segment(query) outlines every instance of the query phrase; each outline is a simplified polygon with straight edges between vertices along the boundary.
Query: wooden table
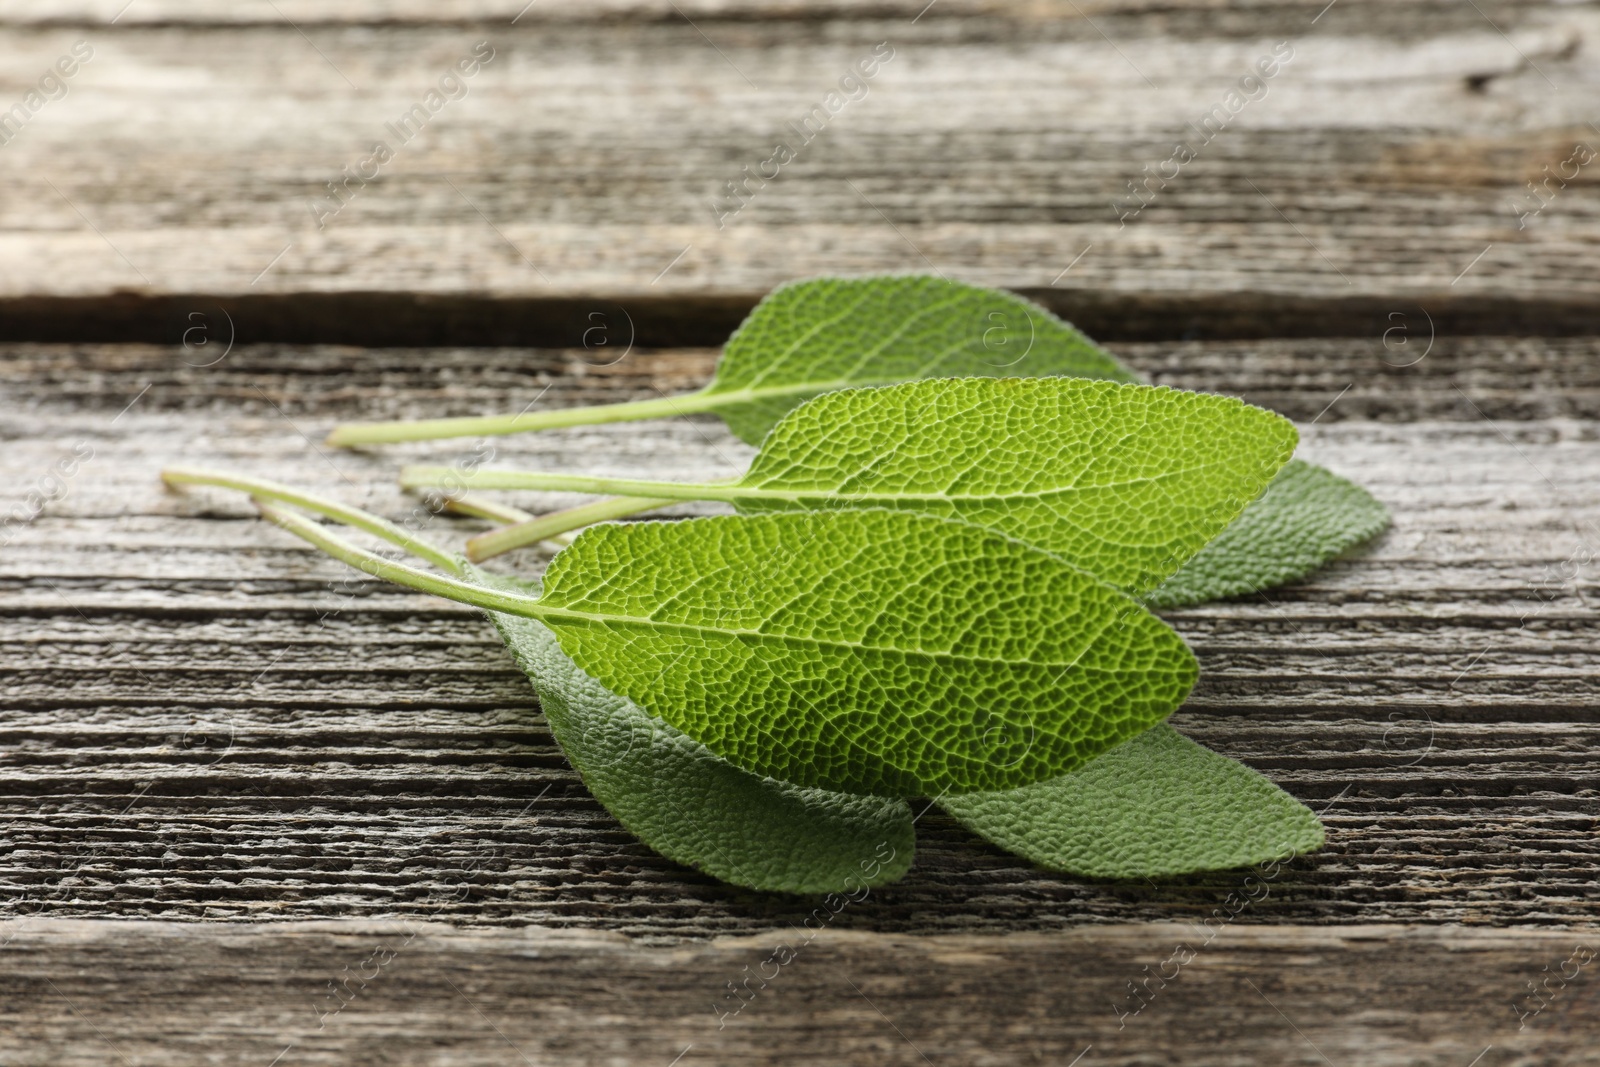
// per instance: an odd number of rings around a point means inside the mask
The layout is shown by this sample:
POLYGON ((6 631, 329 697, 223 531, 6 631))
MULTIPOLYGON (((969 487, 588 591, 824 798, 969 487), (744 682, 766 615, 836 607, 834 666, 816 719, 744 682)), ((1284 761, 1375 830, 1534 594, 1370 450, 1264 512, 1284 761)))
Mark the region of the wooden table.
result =
MULTIPOLYGON (((1600 1059, 1600 961, 1600 902, 1597 562, 1600 543, 1600 161, 1578 164, 1577 145, 1600 147, 1600 10, 1558 3, 1244 0, 822 3, 817 0, 347 0, 19 0, 0 3, 0 107, 25 106, 0 154, 0 473, 0 805, 0 1060, 6 1063, 1159 1064, 1580 1064, 1600 1059), (1068 315, 1157 382, 1241 395, 1298 421, 1306 456, 1366 485, 1394 510, 1391 532, 1307 580, 1264 596, 1169 613, 1202 660, 1202 681, 1174 724, 1259 769, 1324 814, 1329 847, 1286 868, 1135 1015, 1130 991, 1237 898, 1244 871, 1126 885, 1038 871, 928 812, 911 875, 849 907, 739 1014, 719 1024, 719 1001, 817 902, 732 889, 659 858, 618 827, 569 769, 491 627, 473 611, 365 580, 310 552, 224 493, 166 493, 155 476, 165 462, 213 463, 289 481, 402 518, 419 504, 392 488, 401 461, 466 456, 476 440, 338 453, 317 444, 333 421, 501 411, 658 395, 702 384, 729 329, 772 284, 811 273, 921 270, 1021 290, 1068 315), (726 192, 880 44, 894 53, 775 179, 726 192), (1174 177, 1131 191, 1252 68, 1284 40, 1294 53, 1174 177), (481 42, 492 55, 405 145, 388 129, 481 42), (340 203, 327 193, 383 139, 394 157, 340 203), (26 94, 82 40, 93 52, 31 105, 26 94)), ((733 473, 751 453, 713 420, 598 427, 491 441, 498 463, 662 477, 733 473)), ((455 541, 482 524, 428 516, 429 533, 455 541)), ((525 551, 505 565, 532 572, 548 557, 525 551)), ((571 499, 523 493, 536 511, 571 499)))

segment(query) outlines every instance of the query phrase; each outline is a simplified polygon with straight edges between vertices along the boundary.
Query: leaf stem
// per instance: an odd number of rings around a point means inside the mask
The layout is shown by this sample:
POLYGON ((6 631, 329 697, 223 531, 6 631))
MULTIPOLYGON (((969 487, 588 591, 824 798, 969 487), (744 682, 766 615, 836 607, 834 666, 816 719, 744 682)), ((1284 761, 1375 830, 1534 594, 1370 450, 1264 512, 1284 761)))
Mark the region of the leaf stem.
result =
POLYGON ((207 485, 243 491, 258 499, 270 499, 304 508, 373 534, 422 559, 453 573, 461 573, 461 558, 436 546, 394 523, 364 510, 301 491, 280 483, 201 468, 176 466, 163 469, 161 479, 170 486, 185 485, 207 485))
POLYGON ((405 564, 387 560, 348 541, 324 527, 296 513, 281 510, 255 497, 263 517, 305 540, 335 558, 371 575, 420 591, 489 610, 541 619, 552 613, 535 598, 498 590, 453 578, 435 575, 405 564))
POLYGON ((506 524, 514 523, 519 524, 534 521, 537 516, 516 507, 473 494, 458 494, 444 497, 443 502, 444 509, 456 513, 506 524))
POLYGON ((641 497, 613 497, 572 508, 562 510, 488 532, 469 539, 467 543, 467 557, 474 562, 480 562, 536 542, 553 540, 560 535, 595 523, 623 517, 675 503, 668 499, 641 497))
POLYGON ((457 480, 461 484, 482 489, 521 489, 563 491, 600 495, 658 499, 665 501, 731 500, 735 497, 753 495, 748 492, 740 493, 735 483, 692 483, 623 479, 509 470, 480 470, 464 473, 455 468, 439 466, 415 465, 402 468, 399 483, 406 488, 437 486, 448 478, 457 480))
POLYGON ((345 447, 367 444, 395 443, 456 437, 507 435, 529 431, 656 418, 665 418, 715 409, 725 398, 708 395, 704 390, 687 394, 614 404, 555 409, 509 415, 390 422, 348 423, 337 425, 326 439, 327 445, 345 447))

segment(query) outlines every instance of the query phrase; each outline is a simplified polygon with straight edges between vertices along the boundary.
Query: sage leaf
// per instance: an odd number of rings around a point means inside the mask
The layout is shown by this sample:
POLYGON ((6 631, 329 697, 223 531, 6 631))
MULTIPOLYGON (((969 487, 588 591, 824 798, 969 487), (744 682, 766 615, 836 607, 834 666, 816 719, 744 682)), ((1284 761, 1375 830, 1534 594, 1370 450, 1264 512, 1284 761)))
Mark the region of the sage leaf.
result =
POLYGON ((1123 590, 1138 594, 1152 591, 1229 525, 1262 491, 1293 453, 1298 435, 1289 420, 1236 399, 1158 387, 1056 377, 947 379, 827 393, 791 412, 768 435, 746 474, 736 481, 716 483, 654 482, 529 472, 412 467, 402 471, 401 484, 413 487, 454 479, 470 487, 562 489, 668 499, 723 501, 748 514, 801 509, 872 508, 898 509, 974 523, 1063 558, 1123 590))
POLYGON ((563 652, 593 678, 751 773, 839 792, 905 797, 1009 789, 1065 773, 1166 717, 1186 696, 1199 672, 1193 655, 1174 631, 1131 598, 1053 556, 972 525, 888 510, 852 510, 595 526, 583 533, 550 565, 540 597, 432 573, 373 554, 308 519, 257 499, 262 515, 334 557, 373 576, 489 610, 538 619, 554 629, 563 652))
POLYGON ((536 613, 556 631, 562 650, 584 671, 736 765, 756 774, 842 792, 908 796, 1005 789, 1061 775, 1166 717, 1185 698, 1197 675, 1196 661, 1179 636, 1125 595, 1057 558, 973 525, 889 510, 851 510, 594 526, 556 557, 546 575, 536 613))
MULTIPOLYGON (((660 854, 728 883, 760 890, 805 893, 849 892, 898 880, 909 868, 915 850, 912 813, 904 800, 827 792, 760 777, 735 768, 692 739, 602 686, 563 654, 553 631, 534 619, 491 610, 490 617, 518 665, 530 677, 553 735, 591 793, 624 827, 660 854)), ((539 586, 469 571, 475 580, 536 595, 539 586)))
POLYGON ((1182 606, 1264 590, 1305 576, 1349 548, 1374 537, 1388 526, 1390 518, 1385 506, 1364 489, 1320 467, 1293 459, 1231 525, 1143 600, 1150 606, 1164 608, 1182 606))
POLYGON ((843 388, 887 385, 921 378, 1063 375, 1131 382, 1141 379, 1104 349, 1039 305, 1010 293, 922 275, 816 278, 780 286, 763 299, 729 340, 709 385, 686 395, 607 405, 528 412, 512 415, 339 425, 328 437, 328 444, 342 446, 514 433, 553 428, 704 413, 719 414, 738 437, 755 445, 783 415, 813 396, 843 388))
POLYGON ((1259 773, 1191 741, 1163 723, 1123 743, 1070 774, 1013 790, 945 797, 938 803, 972 832, 1043 867, 1088 877, 1115 879, 1152 878, 1253 865, 1321 848, 1325 833, 1316 815, 1259 773))
POLYGON ((927 378, 1067 376, 1137 383, 1139 377, 1079 331, 1036 304, 1008 292, 921 275, 822 278, 781 286, 766 297, 729 340, 710 384, 699 394, 745 442, 757 445, 781 418, 810 398, 839 389, 888 385, 927 378))
POLYGON ((341 560, 374 575, 485 608, 517 662, 534 683, 553 735, 596 798, 628 829, 661 854, 730 883, 765 890, 796 892, 849 892, 899 879, 909 867, 914 849, 913 818, 903 801, 825 792, 762 778, 737 770, 679 732, 593 681, 562 654, 554 634, 532 618, 495 609, 537 607, 538 584, 487 574, 402 527, 369 512, 268 480, 197 468, 169 467, 161 475, 169 486, 215 486, 251 493, 263 516, 341 560), (278 509, 277 502, 305 508, 381 538, 451 574, 447 579, 377 556, 297 514, 278 509))

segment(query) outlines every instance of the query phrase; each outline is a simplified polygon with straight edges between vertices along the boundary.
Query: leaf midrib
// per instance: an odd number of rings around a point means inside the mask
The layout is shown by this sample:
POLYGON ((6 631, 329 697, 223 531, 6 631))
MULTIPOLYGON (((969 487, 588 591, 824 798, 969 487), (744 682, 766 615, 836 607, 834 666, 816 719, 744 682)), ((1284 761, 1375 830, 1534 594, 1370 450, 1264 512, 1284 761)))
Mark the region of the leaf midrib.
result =
POLYGON ((819 382, 802 382, 782 387, 752 388, 747 387, 734 390, 720 391, 715 389, 715 383, 703 390, 701 395, 716 402, 714 406, 721 406, 724 402, 739 403, 757 402, 768 399, 815 392, 824 393, 850 388, 896 385, 907 381, 904 376, 861 379, 837 379, 819 382))
POLYGON ((818 648, 924 656, 930 659, 947 659, 961 662, 1005 666, 1037 666, 1065 671, 1075 667, 1095 644, 1110 625, 1101 626, 1069 662, 1043 661, 1027 658, 1017 660, 952 652, 932 651, 773 633, 745 628, 720 627, 663 621, 644 617, 592 612, 546 606, 540 612, 541 621, 568 621, 580 624, 620 629, 632 628, 651 631, 725 635, 731 637, 750 637, 765 643, 792 642, 818 648))
MULTIPOLYGON (((834 379, 823 381, 805 381, 783 386, 755 388, 750 387, 728 390, 718 390, 715 381, 700 392, 708 409, 714 409, 728 404, 751 403, 801 394, 825 393, 854 388, 883 387, 903 384, 909 379, 905 374, 890 377, 834 379)), ((934 360, 922 365, 911 378, 924 378, 927 371, 941 363, 949 356, 951 350, 945 350, 934 360)), ((1041 376, 1042 377, 1075 377, 1067 373, 1041 376)), ((1096 355, 1098 359, 1111 364, 1112 359, 1096 355)))
POLYGON ((1151 484, 1196 473, 1229 463, 1225 458, 1186 468, 1087 486, 1072 484, 1033 491, 1015 490, 983 494, 953 494, 946 492, 845 493, 825 487, 805 490, 786 491, 766 489, 758 486, 731 485, 710 483, 703 486, 717 494, 706 498, 731 502, 736 499, 779 499, 793 502, 821 496, 834 500, 855 501, 978 502, 986 503, 1001 502, 1022 498, 1043 499, 1054 496, 1151 484))
MULTIPOLYGON (((858 380, 851 375, 908 331, 915 322, 960 300, 959 295, 920 309, 902 321, 899 327, 872 347, 865 349, 843 379, 824 384, 823 388, 829 391, 853 385, 890 384, 904 380, 903 376, 887 379, 858 380)), ((862 293, 848 308, 829 318, 821 319, 795 339, 781 355, 752 379, 755 384, 774 376, 818 334, 859 311, 874 296, 870 290, 864 288, 862 293)), ((914 377, 923 377, 928 369, 942 361, 949 354, 948 348, 918 368, 914 377)), ((802 391, 813 386, 807 383, 796 383, 800 389, 770 390, 773 395, 802 391)), ((790 318, 794 318, 796 309, 790 309, 790 318)), ((757 391, 747 387, 746 391, 757 391)))

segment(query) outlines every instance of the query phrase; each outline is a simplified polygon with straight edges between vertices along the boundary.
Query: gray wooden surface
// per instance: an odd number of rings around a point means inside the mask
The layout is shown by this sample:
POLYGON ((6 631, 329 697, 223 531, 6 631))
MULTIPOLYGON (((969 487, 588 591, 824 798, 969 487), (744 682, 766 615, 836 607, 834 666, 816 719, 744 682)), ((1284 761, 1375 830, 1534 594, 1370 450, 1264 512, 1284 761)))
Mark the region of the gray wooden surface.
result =
MULTIPOLYGON (((94 449, 63 497, 11 538, 1 561, 8 853, 2 870, 12 914, 180 919, 446 918, 469 923, 580 925, 667 939, 782 929, 811 903, 732 890, 661 860, 620 830, 586 794, 551 742, 528 686, 475 612, 364 580, 260 522, 237 494, 164 492, 154 477, 163 462, 205 463, 269 475, 404 517, 419 504, 391 487, 404 458, 465 458, 492 444, 496 464, 682 477, 732 475, 751 452, 714 421, 645 423, 352 453, 313 447, 337 416, 519 408, 550 386, 539 404, 644 396, 697 384, 708 353, 636 353, 612 367, 588 368, 581 352, 245 349, 206 369, 184 366, 181 349, 33 346, 6 360, 8 483, 24 484, 83 441, 94 449), (472 891, 442 907, 445 888, 465 878, 472 891)), ((1575 924, 1595 921, 1600 721, 1595 720, 1593 563, 1559 571, 1600 540, 1600 440, 1578 415, 1593 407, 1596 343, 1444 339, 1414 368, 1388 368, 1360 341, 1122 346, 1127 359, 1171 385, 1242 390, 1301 420, 1305 455, 1365 484, 1394 510, 1395 527, 1371 547, 1288 589, 1171 614, 1202 660, 1202 682, 1175 721, 1193 736, 1258 767, 1326 814, 1330 848, 1300 863, 1251 921, 1575 924)), ((1240 882, 1231 872, 1161 886, 1097 884, 1042 872, 982 844, 933 811, 912 876, 848 915, 848 925, 901 932, 1045 930, 1087 921, 1174 918, 1212 907, 1240 882)), ((457 544, 477 523, 438 517, 428 531, 457 544)), ((539 511, 579 499, 532 493, 508 497, 539 511)), ((542 557, 524 552, 506 564, 537 569, 542 557)))
MULTIPOLYGON (((1595 560, 1600 544, 1599 160, 1545 184, 1581 142, 1599 148, 1595 4, 1430 0, 1100 2, 965 0, 443 0, 0 0, 0 114, 80 39, 95 53, 0 151, 0 1059, 3 1063, 977 1063, 1534 1065, 1595 1062, 1600 981, 1573 954, 1600 948, 1600 735, 1595 560), (154 477, 164 463, 214 463, 294 482, 404 518, 419 505, 391 488, 399 463, 495 450, 495 463, 663 477, 733 474, 750 454, 715 421, 650 423, 347 454, 316 445, 335 420, 474 413, 653 396, 702 384, 725 332, 772 285, 807 273, 921 270, 1023 290, 1079 322, 1158 382, 1243 396, 1297 420, 1307 456, 1365 484, 1395 512, 1390 533, 1306 581, 1261 597, 1171 613, 1204 669, 1178 728, 1265 773, 1324 813, 1328 849, 1290 864, 1241 911, 1247 871, 1137 884, 1090 883, 1033 869, 928 811, 910 876, 847 908, 723 1030, 715 1008, 820 902, 730 889, 654 856, 595 805, 553 744, 526 683, 474 612, 360 579, 264 524, 226 493, 166 493, 154 477), (880 41, 896 50, 869 88, 721 228, 709 205, 880 41), (309 206, 480 40, 495 56, 347 206, 318 226, 309 206), (1126 226, 1112 204, 1281 39, 1295 56, 1126 226), (1132 994, 1202 922, 1239 912, 1134 1018, 1132 994), (576 347, 599 311, 609 346, 576 347)), ((480 524, 423 515, 428 534, 460 541, 480 524)), ((573 499, 522 493, 536 511, 573 499)))
POLYGON ((47 930, 2 923, 7 1063, 22 1065, 200 1062, 234 1064, 651 1064, 938 1065, 1089 1064, 1469 1067, 1593 1062, 1600 986, 1583 952, 1600 951, 1594 935, 1359 925, 1338 928, 1232 927, 1179 966, 1174 948, 1195 943, 1190 926, 1152 923, 997 937, 825 933, 807 946, 785 933, 798 955, 785 967, 763 966, 779 938, 738 938, 653 950, 598 932, 465 931, 432 923, 299 923, 262 926, 66 922, 47 930), (1518 1000, 1528 977, 1557 973, 1581 975, 1563 990, 1557 977, 1538 1014, 1518 1000), (753 980, 737 1015, 719 999, 747 970, 769 976, 753 980), (1126 986, 1164 968, 1167 988, 1154 979, 1139 1014, 1126 986))
POLYGON ((1590 4, 1353 0, 1319 3, 807 3, 532 3, 520 2, 193 4, 137 0, 110 26, 124 0, 20 0, 1 9, 0 68, 17 96, 80 37, 97 53, 0 155, 9 193, 1 207, 0 297, 81 297, 132 294, 482 293, 508 297, 759 294, 782 280, 822 272, 937 268, 985 284, 1131 293, 1277 293, 1317 297, 1438 295, 1591 300, 1600 289, 1594 175, 1600 163, 1569 166, 1542 211, 1524 219, 1510 206, 1596 132, 1591 126, 1600 15, 1590 4), (709 204, 771 155, 776 141, 882 41, 895 55, 749 205, 719 228, 709 204), (1295 55, 1125 227, 1111 202, 1172 154, 1173 144, 1281 39, 1295 55), (480 40, 496 56, 405 145, 385 130, 480 40), (395 159, 320 228, 310 206, 383 140, 395 159))
MULTIPOLYGON (((709 370, 712 352, 642 350, 605 367, 588 351, 239 348, 224 358, 175 346, 10 346, 3 361, 5 483, 22 495, 62 458, 92 450, 59 497, 0 550, 0 754, 4 898, 1 1056, 14 1063, 670 1063, 1070 1063, 1192 1064, 1588 1063, 1597 1039, 1594 972, 1566 962, 1597 945, 1597 742, 1592 563, 1600 503, 1594 415, 1597 341, 1441 337, 1422 360, 1370 338, 1118 346, 1127 360, 1166 384, 1240 392, 1301 422, 1305 454, 1365 483, 1395 510, 1395 528, 1365 550, 1270 596, 1171 613, 1202 659, 1203 682, 1174 721, 1189 734, 1260 769, 1323 812, 1330 846, 1254 889, 1243 871, 1140 884, 1093 883, 1034 870, 928 812, 911 876, 847 908, 734 1019, 728 986, 761 966, 821 902, 731 889, 660 859, 628 836, 588 796, 552 744, 528 687, 474 612, 359 579, 254 519, 236 497, 164 492, 154 473, 173 460, 264 472, 407 518, 417 503, 388 488, 402 459, 496 451, 496 462, 683 476, 732 471, 750 452, 713 421, 652 423, 352 454, 312 446, 335 419, 633 398, 695 386, 709 370), (1171 982, 1174 951, 1216 934, 1171 982)), ((457 540, 475 523, 424 518, 431 536, 457 540)), ((569 502, 556 495, 521 494, 536 509, 569 502)), ((544 558, 526 551, 505 564, 535 570, 544 558)))

